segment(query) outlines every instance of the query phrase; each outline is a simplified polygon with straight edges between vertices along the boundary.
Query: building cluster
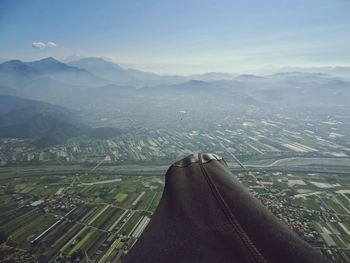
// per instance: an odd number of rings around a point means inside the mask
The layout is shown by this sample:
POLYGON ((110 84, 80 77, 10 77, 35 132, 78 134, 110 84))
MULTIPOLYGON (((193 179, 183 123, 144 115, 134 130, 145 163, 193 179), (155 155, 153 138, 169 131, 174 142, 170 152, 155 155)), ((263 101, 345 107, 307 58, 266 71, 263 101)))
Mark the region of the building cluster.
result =
POLYGON ((286 224, 300 236, 305 240, 311 243, 318 243, 322 244, 323 240, 321 236, 317 231, 312 221, 315 217, 319 215, 319 211, 309 210, 302 207, 295 205, 289 200, 285 197, 277 194, 272 194, 267 192, 262 194, 260 193, 256 193, 256 197, 278 218, 286 224))
POLYGON ((46 213, 51 212, 55 210, 59 210, 67 212, 77 207, 78 204, 81 204, 85 201, 81 200, 78 196, 64 195, 66 196, 50 196, 43 199, 41 200, 43 201, 41 205, 42 208, 46 213))
POLYGON ((0 248, 0 262, 26 262, 35 263, 39 262, 37 257, 29 252, 22 250, 10 247, 5 245, 1 245, 0 248))

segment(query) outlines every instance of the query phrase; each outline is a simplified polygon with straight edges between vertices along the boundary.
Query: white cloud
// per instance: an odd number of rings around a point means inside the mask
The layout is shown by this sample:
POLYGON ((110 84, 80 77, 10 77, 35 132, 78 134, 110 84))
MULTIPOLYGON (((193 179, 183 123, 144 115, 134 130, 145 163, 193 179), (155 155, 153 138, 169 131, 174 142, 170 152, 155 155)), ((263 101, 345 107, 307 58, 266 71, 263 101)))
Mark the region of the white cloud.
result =
POLYGON ((42 42, 33 42, 32 45, 32 47, 38 49, 42 49, 46 47, 46 46, 47 45, 42 42))
POLYGON ((32 43, 32 47, 38 49, 50 48, 54 48, 57 47, 57 44, 53 42, 50 41, 46 43, 46 44, 42 42, 34 42, 32 43))
POLYGON ((53 42, 50 41, 46 43, 46 47, 51 48, 57 47, 57 44, 53 42))

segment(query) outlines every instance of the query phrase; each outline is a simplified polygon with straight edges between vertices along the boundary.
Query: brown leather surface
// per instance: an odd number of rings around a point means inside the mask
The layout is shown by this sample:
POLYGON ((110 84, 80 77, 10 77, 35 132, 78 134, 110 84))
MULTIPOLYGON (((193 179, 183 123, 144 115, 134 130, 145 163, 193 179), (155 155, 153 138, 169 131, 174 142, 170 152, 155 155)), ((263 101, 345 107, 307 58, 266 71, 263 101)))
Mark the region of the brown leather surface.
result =
POLYGON ((163 195, 159 205, 146 229, 134 246, 124 259, 122 263, 170 262, 168 263, 218 262, 222 263, 229 262, 326 262, 325 258, 315 251, 305 242, 283 224, 258 201, 235 179, 222 159, 214 155, 192 155, 170 167, 166 174, 166 181, 163 195), (202 157, 203 164, 199 163, 202 157))

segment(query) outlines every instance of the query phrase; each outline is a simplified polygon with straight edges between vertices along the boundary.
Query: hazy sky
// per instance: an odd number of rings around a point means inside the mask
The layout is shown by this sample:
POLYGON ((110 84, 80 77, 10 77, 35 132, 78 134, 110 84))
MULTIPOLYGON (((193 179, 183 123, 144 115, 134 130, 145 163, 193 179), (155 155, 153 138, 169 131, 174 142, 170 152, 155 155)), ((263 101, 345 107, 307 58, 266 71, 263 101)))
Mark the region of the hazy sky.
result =
POLYGON ((239 72, 254 72, 259 69, 293 66, 335 66, 350 65, 350 0, 246 0, 242 1, 176 0, 141 1, 123 0, 100 1, 78 0, 22 0, 0 0, 0 59, 18 58, 28 60, 51 56, 58 58, 64 58, 71 55, 94 56, 108 57, 120 64, 157 72, 188 74, 212 71, 239 72))

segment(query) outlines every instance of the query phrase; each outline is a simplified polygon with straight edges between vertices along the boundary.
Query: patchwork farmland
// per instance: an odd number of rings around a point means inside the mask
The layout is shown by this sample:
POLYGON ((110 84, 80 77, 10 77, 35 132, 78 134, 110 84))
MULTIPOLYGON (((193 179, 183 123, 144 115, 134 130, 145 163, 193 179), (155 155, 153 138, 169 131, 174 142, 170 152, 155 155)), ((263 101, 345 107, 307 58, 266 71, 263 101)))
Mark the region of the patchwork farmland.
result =
MULTIPOLYGON (((60 176, 39 176, 34 175, 18 178, 12 182, 5 179, 7 175, 3 174, 1 183, 6 184, 6 191, 3 187, 0 197, 1 206, 0 213, 0 237, 6 239, 7 249, 13 249, 14 254, 28 254, 26 260, 30 261, 49 262, 86 261, 95 262, 114 262, 126 253, 137 240, 147 225, 162 195, 163 179, 158 176, 125 176, 94 174, 95 178, 101 178, 98 182, 109 181, 105 184, 94 183, 88 174, 80 177, 76 174, 60 176)), ((24 259, 25 255, 20 256, 24 259)))

